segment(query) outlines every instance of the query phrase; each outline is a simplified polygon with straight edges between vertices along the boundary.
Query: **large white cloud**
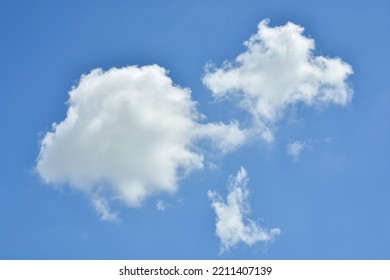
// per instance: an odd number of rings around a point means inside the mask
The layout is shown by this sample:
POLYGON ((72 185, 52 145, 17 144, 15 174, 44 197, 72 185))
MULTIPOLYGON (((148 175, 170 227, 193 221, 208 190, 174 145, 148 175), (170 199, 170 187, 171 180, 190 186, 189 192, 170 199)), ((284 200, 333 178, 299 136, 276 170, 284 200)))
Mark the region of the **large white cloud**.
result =
POLYGON ((187 173, 203 167, 204 155, 196 145, 199 140, 208 139, 224 152, 232 150, 243 143, 245 136, 236 123, 226 124, 200 123, 201 116, 196 109, 196 105, 191 98, 191 90, 173 84, 165 69, 156 65, 140 67, 131 66, 118 69, 113 68, 105 72, 100 69, 96 69, 82 76, 78 84, 69 93, 67 117, 61 122, 53 125, 53 131, 47 133, 41 143, 41 149, 37 162, 36 169, 45 182, 55 184, 68 183, 71 187, 86 192, 96 209, 101 213, 103 219, 112 220, 117 216, 110 210, 110 201, 115 200, 130 206, 139 206, 147 196, 160 192, 175 192, 178 180, 187 173))
POLYGON ((323 106, 329 103, 344 105, 351 99, 352 91, 347 83, 348 76, 353 73, 351 66, 340 59, 314 55, 315 44, 314 40, 303 35, 304 28, 300 26, 290 22, 285 25, 276 27, 268 27, 269 20, 263 20, 258 26, 258 32, 251 36, 249 40, 245 42, 246 50, 242 53, 232 62, 226 61, 220 69, 208 64, 202 81, 212 92, 216 98, 231 97, 238 99, 241 107, 246 110, 253 116, 254 128, 261 135, 263 139, 269 142, 273 140, 272 125, 282 117, 286 108, 297 103, 303 103, 310 106, 323 106))
POLYGON ((216 214, 216 234, 220 240, 221 246, 221 252, 226 251, 240 243, 244 243, 248 245, 253 245, 261 241, 271 241, 281 232, 279 228, 265 229, 248 217, 250 213, 250 208, 248 200, 250 194, 247 187, 248 179, 247 172, 242 166, 235 177, 230 177, 230 180, 228 188, 229 192, 227 196, 226 203, 216 192, 210 191, 207 193, 212 202, 212 206, 216 214))

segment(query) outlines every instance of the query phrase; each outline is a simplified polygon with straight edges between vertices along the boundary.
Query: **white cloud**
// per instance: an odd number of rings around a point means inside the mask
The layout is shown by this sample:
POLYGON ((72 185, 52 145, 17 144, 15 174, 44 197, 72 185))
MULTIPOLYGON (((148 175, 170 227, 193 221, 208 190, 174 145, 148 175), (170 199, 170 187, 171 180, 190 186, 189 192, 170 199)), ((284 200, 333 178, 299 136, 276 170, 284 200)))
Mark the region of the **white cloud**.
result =
POLYGON ((156 206, 157 210, 161 211, 165 211, 165 210, 167 206, 167 204, 162 200, 157 200, 156 202, 156 206))
POLYGON ((236 149, 244 144, 248 138, 249 132, 245 130, 240 129, 237 121, 234 121, 227 125, 222 123, 209 123, 198 127, 198 128, 194 133, 200 138, 207 138, 211 140, 214 144, 216 146, 224 153, 230 152, 236 149))
POLYGON ((104 197, 93 195, 91 198, 92 203, 97 212, 101 214, 101 216, 102 220, 111 221, 117 221, 118 219, 118 214, 113 212, 112 211, 107 201, 104 197))
POLYGON ((272 125, 283 117, 285 111, 288 107, 298 103, 302 103, 308 106, 320 107, 331 103, 339 105, 346 105, 352 96, 352 92, 347 83, 348 76, 353 73, 352 67, 338 58, 330 58, 322 56, 315 56, 313 52, 315 48, 314 40, 303 35, 304 28, 300 26, 290 22, 285 25, 276 27, 268 27, 269 20, 263 20, 258 26, 258 32, 250 37, 245 43, 247 49, 232 62, 225 62, 221 68, 216 68, 211 65, 206 66, 206 72, 203 78, 203 82, 213 93, 215 98, 233 98, 239 100, 240 107, 249 112, 253 118, 253 129, 259 133, 263 139, 269 142, 273 141, 272 125))
POLYGON ((67 183, 72 187, 86 193, 103 219, 112 220, 116 217, 110 209, 109 204, 113 201, 118 201, 130 206, 140 206, 145 198, 159 192, 175 192, 178 186, 178 180, 187 173, 203 167, 204 155, 196 145, 201 139, 208 139, 224 152, 236 149, 246 137, 235 122, 229 125, 212 123, 206 124, 198 123, 202 116, 197 112, 196 103, 191 100, 191 90, 173 84, 165 69, 156 65, 140 67, 131 66, 118 69, 113 68, 105 72, 100 69, 94 69, 88 74, 82 76, 78 84, 69 93, 67 117, 61 122, 53 124, 53 131, 46 133, 41 143, 41 149, 37 161, 36 169, 46 183, 57 184, 67 183))
POLYGON ((220 240, 221 246, 221 252, 226 251, 240 243, 244 243, 248 245, 253 245, 258 242, 263 241, 272 241, 280 232, 279 228, 266 229, 262 228, 259 224, 249 218, 250 208, 248 200, 250 195, 247 187, 248 179, 247 172, 242 166, 235 177, 230 177, 229 188, 228 186, 229 191, 226 202, 215 192, 209 191, 207 196, 211 199, 216 215, 216 234, 220 240))
POLYGON ((287 154, 291 156, 294 160, 298 160, 300 156, 304 149, 305 145, 305 143, 301 141, 293 141, 295 142, 288 143, 287 148, 287 154))

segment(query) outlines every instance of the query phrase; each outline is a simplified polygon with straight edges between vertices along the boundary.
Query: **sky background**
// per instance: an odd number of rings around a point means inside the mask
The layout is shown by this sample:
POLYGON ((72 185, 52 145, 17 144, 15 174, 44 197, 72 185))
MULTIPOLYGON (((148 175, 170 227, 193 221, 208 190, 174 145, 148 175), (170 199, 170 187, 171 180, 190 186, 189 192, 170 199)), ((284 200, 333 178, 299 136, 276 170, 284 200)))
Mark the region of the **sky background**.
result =
POLYGON ((160 1, 16 1, 0 0, 0 171, 0 259, 390 259, 390 109, 388 84, 390 69, 390 3, 385 1, 160 1), (246 113, 230 102, 216 102, 211 93, 202 83, 206 63, 211 61, 220 67, 224 60, 232 60, 245 50, 243 42, 256 33, 258 22, 270 18, 269 27, 283 25, 290 21, 305 28, 304 35, 316 41, 315 55, 340 58, 353 67, 354 74, 347 79, 354 93, 352 100, 345 106, 330 105, 319 109, 300 105, 274 125, 274 143, 267 143, 258 138, 225 155, 213 154, 203 169, 193 171, 178 182, 179 190, 172 194, 163 193, 147 198, 141 207, 135 208, 119 205, 112 207, 120 213, 120 222, 103 221, 85 194, 69 187, 46 185, 35 170, 41 140, 54 122, 60 122, 66 117, 68 93, 82 75, 99 66, 105 71, 113 67, 157 64, 167 69, 174 84, 191 88, 193 101, 198 102, 197 109, 211 122, 228 122, 232 119, 246 119, 246 113), (251 219, 266 229, 278 228, 282 231, 273 241, 251 244, 240 243, 221 254, 219 237, 214 232, 216 215, 207 194, 210 189, 226 199, 229 176, 235 176, 242 165, 247 171, 251 219), (303 143, 301 152, 295 155, 287 148, 293 143, 303 143), (162 200, 166 206, 164 211, 158 210, 155 204, 162 200))

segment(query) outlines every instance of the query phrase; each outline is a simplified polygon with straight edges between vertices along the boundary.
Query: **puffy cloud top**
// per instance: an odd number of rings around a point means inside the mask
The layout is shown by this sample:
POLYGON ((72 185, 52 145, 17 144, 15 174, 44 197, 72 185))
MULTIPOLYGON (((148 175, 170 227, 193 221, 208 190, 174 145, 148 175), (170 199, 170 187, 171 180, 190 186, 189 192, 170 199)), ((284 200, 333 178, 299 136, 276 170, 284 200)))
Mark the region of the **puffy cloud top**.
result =
POLYGON ((276 27, 268 27, 269 20, 263 20, 258 27, 258 32, 251 36, 249 40, 244 43, 247 49, 232 62, 225 62, 221 68, 216 68, 209 64, 202 81, 213 93, 215 97, 238 96, 241 107, 253 115, 255 127, 266 141, 273 141, 273 136, 269 126, 282 117, 285 109, 290 105, 301 103, 311 106, 322 106, 332 102, 338 105, 345 105, 351 98, 352 92, 347 83, 348 76, 353 73, 351 66, 340 59, 314 55, 315 43, 313 39, 308 38, 303 35, 304 28, 300 26, 290 22, 285 25, 276 27))

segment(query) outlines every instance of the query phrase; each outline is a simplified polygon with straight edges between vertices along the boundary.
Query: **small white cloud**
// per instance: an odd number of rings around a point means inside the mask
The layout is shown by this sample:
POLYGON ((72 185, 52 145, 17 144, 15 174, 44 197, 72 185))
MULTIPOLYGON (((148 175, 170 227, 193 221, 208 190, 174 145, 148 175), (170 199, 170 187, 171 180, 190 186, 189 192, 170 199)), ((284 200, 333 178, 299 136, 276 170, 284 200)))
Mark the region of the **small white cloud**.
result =
POLYGON ((157 210, 161 211, 165 211, 166 209, 169 205, 169 204, 162 200, 158 199, 156 202, 156 206, 157 210))
POLYGON ((208 190, 208 197, 212 202, 212 206, 216 214, 216 234, 220 240, 221 246, 221 252, 226 251, 240 243, 244 243, 250 246, 261 241, 271 241, 281 232, 279 228, 266 229, 262 228, 259 224, 247 217, 250 215, 249 196, 249 191, 247 187, 248 179, 247 172, 242 166, 236 176, 230 178, 228 189, 229 191, 226 202, 215 192, 208 190))
POLYGON ((192 101, 190 89, 174 85, 164 68, 155 65, 141 67, 131 66, 118 69, 113 68, 105 72, 100 69, 94 69, 88 74, 82 76, 78 84, 69 93, 67 117, 61 122, 53 124, 53 131, 46 133, 41 143, 41 149, 37 161, 36 169, 46 183, 57 184, 68 183, 72 188, 85 192, 92 200, 94 206, 106 221, 114 218, 109 206, 112 201, 119 201, 129 206, 140 206, 148 196, 161 192, 173 192, 177 189, 179 179, 190 172, 203 167, 204 155, 196 144, 203 139, 210 140, 216 147, 224 152, 235 149, 244 142, 245 136, 236 123, 226 124, 200 124, 201 115, 196 108, 196 103, 192 101))
POLYGON ((248 138, 248 131, 240 129, 237 121, 234 121, 229 124, 217 123, 209 123, 199 127, 194 133, 200 138, 206 138, 211 140, 218 149, 225 153, 233 151, 244 144, 248 138))
POLYGON ((94 195, 93 196, 91 199, 93 205, 97 212, 101 214, 101 216, 102 220, 109 221, 117 221, 118 219, 118 214, 113 212, 112 211, 106 199, 105 198, 94 195))
POLYGON ((305 145, 305 143, 301 141, 296 141, 289 143, 287 146, 287 154, 291 156, 294 160, 298 160, 300 157, 300 156, 304 149, 305 145))
POLYGON ((286 109, 298 103, 302 103, 308 106, 321 107, 331 103, 339 105, 346 105, 352 97, 352 91, 347 83, 347 77, 353 73, 351 66, 340 59, 314 55, 315 44, 314 40, 303 35, 304 28, 300 26, 290 22, 282 26, 268 27, 269 20, 263 20, 258 26, 258 32, 250 37, 245 43, 247 49, 232 62, 225 62, 221 68, 217 68, 209 64, 206 68, 206 72, 203 78, 203 82, 212 92, 215 98, 232 98, 239 101, 240 107, 249 112, 253 119, 253 130, 268 142, 273 141, 274 137, 272 131, 273 124, 282 118, 286 109))

